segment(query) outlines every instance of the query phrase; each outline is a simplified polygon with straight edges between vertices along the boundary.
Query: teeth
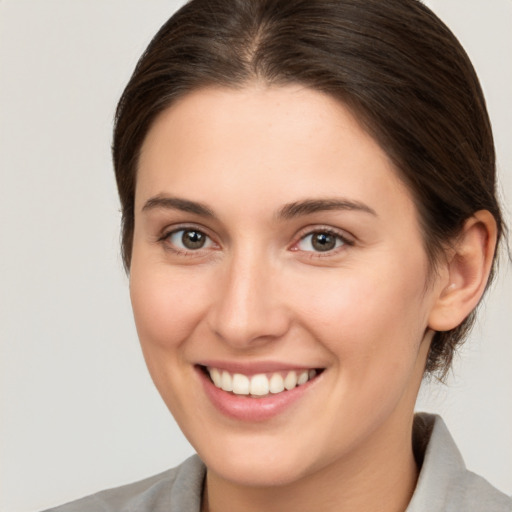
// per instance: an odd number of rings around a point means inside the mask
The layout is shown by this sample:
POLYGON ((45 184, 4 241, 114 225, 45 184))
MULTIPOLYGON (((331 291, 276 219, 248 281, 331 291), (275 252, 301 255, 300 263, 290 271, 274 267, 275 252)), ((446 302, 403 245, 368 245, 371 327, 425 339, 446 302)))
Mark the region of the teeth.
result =
POLYGON ((222 378, 221 374, 219 370, 213 367, 210 371, 210 375, 215 385, 215 386, 220 388, 222 385, 222 378))
POLYGON ((275 394, 284 391, 285 387, 284 384, 284 380, 282 376, 278 373, 274 373, 276 374, 273 374, 270 380, 269 387, 270 392, 275 394))
POLYGON ((285 376, 278 372, 271 374, 257 374, 250 377, 239 373, 231 374, 227 371, 209 367, 207 369, 213 382, 216 387, 228 392, 232 392, 238 395, 249 395, 257 397, 267 396, 270 393, 275 394, 280 393, 286 390, 291 390, 298 386, 302 385, 312 379, 317 375, 317 371, 313 369, 309 370, 303 370, 299 372, 293 371, 287 372, 285 376))
POLYGON ((258 374, 260 375, 255 375, 251 378, 250 387, 250 394, 257 396, 263 396, 269 394, 269 381, 265 374, 258 374))
POLYGON ((297 385, 302 385, 306 383, 309 379, 309 373, 308 371, 304 371, 300 373, 297 380, 297 385))
POLYGON ((296 387, 297 385, 297 375, 295 371, 290 371, 292 372, 289 372, 284 380, 284 385, 286 389, 286 390, 290 390, 296 387))
POLYGON ((226 371, 222 371, 221 382, 221 388, 225 391, 231 391, 233 390, 232 385, 232 378, 230 374, 226 371))
POLYGON ((250 382, 248 377, 242 374, 234 374, 232 381, 232 389, 233 393, 241 395, 248 395, 250 388, 250 382))

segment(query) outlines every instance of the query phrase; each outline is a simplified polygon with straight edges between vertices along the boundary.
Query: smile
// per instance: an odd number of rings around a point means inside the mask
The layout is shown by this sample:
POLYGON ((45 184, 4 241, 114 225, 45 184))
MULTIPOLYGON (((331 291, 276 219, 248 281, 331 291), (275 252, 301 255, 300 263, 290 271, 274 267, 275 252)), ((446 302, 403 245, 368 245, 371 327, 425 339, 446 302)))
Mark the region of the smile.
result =
POLYGON ((250 376, 240 373, 231 373, 225 370, 207 366, 206 370, 211 380, 216 387, 224 391, 232 393, 236 395, 244 395, 259 398, 267 396, 270 394, 278 394, 292 390, 297 387, 305 384, 316 377, 318 373, 317 369, 294 370, 282 372, 265 373, 261 373, 250 376))

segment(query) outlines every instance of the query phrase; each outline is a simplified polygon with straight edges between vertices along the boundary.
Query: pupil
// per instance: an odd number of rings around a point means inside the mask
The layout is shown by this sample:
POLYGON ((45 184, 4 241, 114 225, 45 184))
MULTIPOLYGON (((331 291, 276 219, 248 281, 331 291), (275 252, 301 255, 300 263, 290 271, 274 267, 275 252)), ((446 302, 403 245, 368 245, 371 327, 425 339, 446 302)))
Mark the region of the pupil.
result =
POLYGON ((334 236, 328 233, 318 233, 313 236, 312 243, 313 247, 318 251, 324 252, 330 250, 334 248, 336 243, 336 240, 334 236))
POLYGON ((185 231, 182 236, 182 242, 185 247, 189 249, 198 249, 204 246, 205 241, 205 237, 202 232, 194 231, 185 231))

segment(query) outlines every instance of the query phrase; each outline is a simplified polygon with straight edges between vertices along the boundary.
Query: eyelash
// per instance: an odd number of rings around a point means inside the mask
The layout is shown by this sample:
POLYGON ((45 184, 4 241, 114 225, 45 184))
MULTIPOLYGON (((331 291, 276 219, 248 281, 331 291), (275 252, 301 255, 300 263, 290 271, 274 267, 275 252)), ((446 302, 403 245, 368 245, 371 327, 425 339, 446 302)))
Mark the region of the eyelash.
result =
POLYGON ((204 228, 198 228, 194 226, 181 226, 165 232, 162 236, 158 238, 157 242, 163 244, 166 250, 170 250, 175 254, 190 257, 198 256, 202 254, 202 249, 208 250, 210 247, 194 249, 180 248, 171 242, 171 237, 183 231, 183 235, 188 232, 196 232, 206 237, 206 243, 216 245, 212 238, 205 232, 204 228))
MULTIPOLYGON (((329 227, 318 227, 318 228, 303 230, 297 241, 288 250, 307 253, 308 257, 313 258, 333 256, 346 247, 354 245, 354 241, 342 233, 329 227), (324 251, 306 250, 302 250, 297 246, 308 238, 320 234, 324 234, 335 238, 335 247, 324 251)), ((217 245, 213 239, 205 232, 204 228, 197 228, 194 226, 181 226, 165 232, 157 241, 165 246, 166 250, 169 250, 178 255, 190 257, 199 256, 203 254, 203 250, 207 250, 212 247, 201 247, 194 249, 180 248, 170 241, 171 237, 181 232, 195 232, 205 236, 207 240, 205 243, 211 245, 217 245)))
POLYGON ((320 251, 310 250, 312 251, 303 250, 301 251, 307 253, 310 258, 319 258, 332 256, 336 255, 345 248, 354 245, 354 241, 345 234, 330 227, 320 227, 308 228, 302 232, 298 241, 293 244, 290 250, 295 251, 300 251, 298 245, 309 237, 312 237, 316 235, 323 234, 334 237, 336 245, 334 248, 324 251, 320 251))

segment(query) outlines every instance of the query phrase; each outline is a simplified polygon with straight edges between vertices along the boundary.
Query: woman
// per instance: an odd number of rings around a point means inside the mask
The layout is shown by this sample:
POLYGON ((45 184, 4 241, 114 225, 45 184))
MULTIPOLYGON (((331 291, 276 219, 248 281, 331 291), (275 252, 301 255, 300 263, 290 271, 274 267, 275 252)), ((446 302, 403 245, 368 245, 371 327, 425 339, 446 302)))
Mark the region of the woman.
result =
POLYGON ((191 511, 251 510, 510 511, 512 501, 466 469, 440 417, 412 414, 419 387, 424 375, 446 375, 456 348, 463 340, 494 269, 496 250, 504 229, 495 191, 495 161, 491 131, 481 90, 469 60, 451 32, 417 0, 345 0, 191 0, 162 27, 142 57, 119 103, 112 150, 123 213, 123 252, 138 333, 149 371, 164 401, 199 455, 170 471, 147 480, 86 498, 57 510, 162 510, 191 511))

